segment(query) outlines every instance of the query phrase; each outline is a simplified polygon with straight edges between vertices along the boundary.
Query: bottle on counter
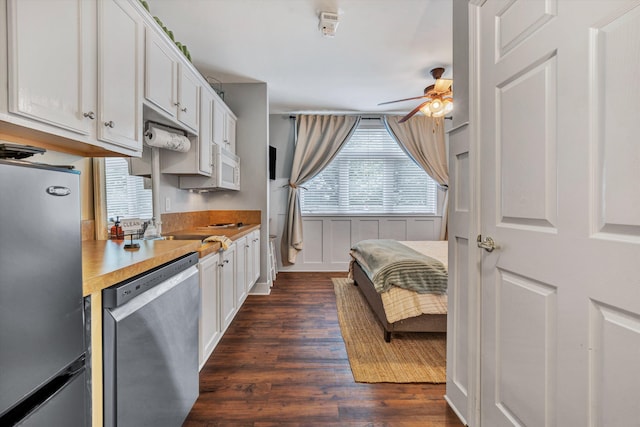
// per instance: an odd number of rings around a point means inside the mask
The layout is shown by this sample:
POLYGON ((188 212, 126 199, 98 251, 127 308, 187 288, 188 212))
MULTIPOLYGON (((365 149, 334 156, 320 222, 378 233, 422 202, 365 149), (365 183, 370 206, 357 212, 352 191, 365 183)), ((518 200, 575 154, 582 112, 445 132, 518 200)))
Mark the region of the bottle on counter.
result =
POLYGON ((151 239, 159 237, 156 225, 155 217, 150 219, 149 222, 145 230, 144 234, 144 238, 147 239, 151 239))
POLYGON ((110 232, 110 237, 111 239, 120 240, 124 239, 124 233, 119 220, 119 216, 117 216, 113 226, 111 227, 110 232))

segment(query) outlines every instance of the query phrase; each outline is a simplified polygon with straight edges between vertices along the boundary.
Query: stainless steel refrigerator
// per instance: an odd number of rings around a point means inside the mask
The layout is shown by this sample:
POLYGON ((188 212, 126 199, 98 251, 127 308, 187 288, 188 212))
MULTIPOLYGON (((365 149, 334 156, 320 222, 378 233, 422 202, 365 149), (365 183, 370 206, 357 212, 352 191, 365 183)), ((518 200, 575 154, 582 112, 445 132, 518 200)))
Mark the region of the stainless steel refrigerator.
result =
POLYGON ((0 426, 84 426, 89 424, 87 378, 85 364, 85 341, 82 287, 81 234, 79 173, 72 170, 9 160, 0 160, 0 426))

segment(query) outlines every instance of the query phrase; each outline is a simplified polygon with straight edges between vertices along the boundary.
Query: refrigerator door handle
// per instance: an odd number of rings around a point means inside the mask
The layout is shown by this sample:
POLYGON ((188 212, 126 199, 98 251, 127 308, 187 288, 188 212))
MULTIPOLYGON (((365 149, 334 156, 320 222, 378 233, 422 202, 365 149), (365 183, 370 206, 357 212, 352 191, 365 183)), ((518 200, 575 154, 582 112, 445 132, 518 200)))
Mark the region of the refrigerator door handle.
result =
POLYGON ((58 375, 57 375, 44 385, 32 393, 12 408, 0 416, 0 426, 13 426, 20 422, 50 400, 68 384, 85 371, 85 355, 83 354, 58 375))

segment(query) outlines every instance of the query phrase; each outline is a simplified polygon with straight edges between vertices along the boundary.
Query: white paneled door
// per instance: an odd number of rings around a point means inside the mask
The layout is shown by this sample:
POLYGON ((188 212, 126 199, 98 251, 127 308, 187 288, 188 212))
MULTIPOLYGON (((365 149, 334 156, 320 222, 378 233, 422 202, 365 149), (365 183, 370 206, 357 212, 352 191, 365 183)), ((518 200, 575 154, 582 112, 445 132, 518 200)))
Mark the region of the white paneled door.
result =
POLYGON ((491 252, 482 250, 481 419, 482 426, 640 426, 640 276, 637 269, 640 264, 640 119, 640 2, 636 0, 544 0, 488 0, 479 9, 479 109, 479 131, 481 178, 481 238, 492 237, 497 248, 491 252))

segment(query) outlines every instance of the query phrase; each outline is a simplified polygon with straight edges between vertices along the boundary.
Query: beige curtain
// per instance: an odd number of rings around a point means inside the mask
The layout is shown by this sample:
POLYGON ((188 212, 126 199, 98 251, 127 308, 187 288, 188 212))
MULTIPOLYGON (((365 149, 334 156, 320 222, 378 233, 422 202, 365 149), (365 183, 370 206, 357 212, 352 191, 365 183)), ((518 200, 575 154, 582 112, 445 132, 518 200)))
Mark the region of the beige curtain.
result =
POLYGON ((444 133, 444 117, 435 118, 424 116, 415 116, 403 123, 398 123, 402 116, 384 116, 384 123, 390 133, 407 154, 419 165, 445 190, 445 197, 442 215, 442 225, 440 235, 440 240, 447 240, 448 211, 448 187, 449 175, 444 133))
POLYGON ((284 264, 295 264, 297 255, 303 246, 302 222, 299 201, 299 187, 322 171, 331 161, 354 132, 360 120, 360 116, 303 115, 297 115, 296 120, 296 132, 297 138, 289 184, 289 192, 287 216, 281 243, 282 259, 284 264))

